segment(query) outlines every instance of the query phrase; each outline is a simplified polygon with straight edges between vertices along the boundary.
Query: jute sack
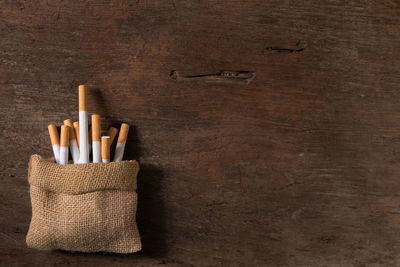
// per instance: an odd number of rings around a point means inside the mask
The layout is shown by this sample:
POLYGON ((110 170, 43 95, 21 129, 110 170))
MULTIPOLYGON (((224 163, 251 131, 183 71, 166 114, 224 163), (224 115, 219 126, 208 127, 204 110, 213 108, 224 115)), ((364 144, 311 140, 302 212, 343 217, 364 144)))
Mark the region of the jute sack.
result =
POLYGON ((44 250, 54 250, 59 249, 68 251, 130 253, 141 250, 141 242, 136 223, 137 195, 136 190, 136 180, 140 165, 135 161, 60 165, 36 155, 32 155, 29 162, 28 179, 30 186, 30 191, 32 207, 32 218, 26 240, 28 247, 44 250))

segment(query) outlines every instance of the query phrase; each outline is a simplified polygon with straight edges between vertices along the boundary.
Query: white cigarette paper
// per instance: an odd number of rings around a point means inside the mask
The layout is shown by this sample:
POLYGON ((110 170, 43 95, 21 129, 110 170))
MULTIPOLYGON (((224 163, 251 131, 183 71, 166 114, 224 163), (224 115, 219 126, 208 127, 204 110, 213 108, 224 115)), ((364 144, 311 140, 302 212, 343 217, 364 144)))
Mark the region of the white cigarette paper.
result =
POLYGON ((64 120, 64 125, 70 126, 69 127, 69 146, 71 154, 74 164, 79 163, 79 156, 80 158, 78 144, 76 138, 76 136, 73 124, 70 118, 66 120, 64 120))
POLYGON ((69 148, 67 147, 60 147, 60 164, 63 165, 69 164, 68 163, 68 156, 69 148))
POLYGON ((92 144, 93 163, 97 163, 101 162, 101 145, 99 141, 93 141, 92 144))
POLYGON ((70 141, 70 147, 71 153, 73 160, 74 164, 80 163, 79 162, 80 152, 78 147, 77 140, 75 139, 71 140, 70 141))
POLYGON ((50 124, 48 127, 48 129, 51 141, 53 152, 56 163, 59 163, 60 161, 60 141, 58 132, 57 128, 55 124, 50 124))
POLYGON ((61 128, 60 148, 60 164, 64 165, 67 164, 68 164, 68 160, 69 142, 69 127, 65 125, 62 125, 61 128))
POLYGON ((60 148, 59 144, 54 145, 52 147, 54 156, 56 163, 60 164, 60 148))
POLYGON ((101 139, 101 126, 100 115, 96 114, 93 114, 92 117, 92 139, 92 151, 93 163, 97 163, 102 162, 101 155, 101 149, 100 145, 101 139))
POLYGON ((114 156, 114 160, 112 161, 117 162, 118 162, 122 161, 125 147, 126 142, 121 142, 123 143, 118 143, 117 142, 115 151, 114 156))
POLYGON ((79 88, 79 132, 80 148, 79 146, 80 152, 79 163, 88 163, 89 161, 89 156, 88 135, 88 130, 87 109, 87 95, 86 88, 84 85, 80 85, 79 88))
POLYGON ((118 139, 116 146, 114 157, 114 162, 117 162, 122 161, 124 153, 125 147, 126 142, 129 129, 129 125, 125 123, 124 122, 121 126, 119 134, 118 139))

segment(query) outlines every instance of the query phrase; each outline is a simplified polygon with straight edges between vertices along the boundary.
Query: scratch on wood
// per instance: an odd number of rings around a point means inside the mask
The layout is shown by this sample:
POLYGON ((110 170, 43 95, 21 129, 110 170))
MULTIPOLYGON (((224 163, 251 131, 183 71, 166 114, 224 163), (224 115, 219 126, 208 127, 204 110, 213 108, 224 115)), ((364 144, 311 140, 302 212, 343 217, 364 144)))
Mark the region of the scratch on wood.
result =
POLYGON ((228 71, 226 70, 211 74, 203 74, 189 75, 185 75, 185 71, 172 70, 170 73, 171 80, 172 79, 180 81, 184 81, 199 80, 207 82, 217 82, 240 83, 244 83, 249 84, 253 80, 255 76, 255 72, 245 71, 228 71))
POLYGON ((6 234, 7 233, 0 232, 0 235, 4 237, 6 239, 14 241, 16 243, 18 243, 18 241, 12 237, 6 234))

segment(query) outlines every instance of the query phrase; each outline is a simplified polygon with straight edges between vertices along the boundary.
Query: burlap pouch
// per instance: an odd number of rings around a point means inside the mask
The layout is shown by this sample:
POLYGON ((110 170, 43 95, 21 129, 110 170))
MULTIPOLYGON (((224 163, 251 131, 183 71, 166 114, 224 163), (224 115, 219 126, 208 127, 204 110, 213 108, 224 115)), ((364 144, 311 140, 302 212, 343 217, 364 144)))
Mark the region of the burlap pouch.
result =
POLYGON ((36 155, 32 155, 29 162, 28 179, 30 186, 30 191, 32 207, 32 218, 26 240, 28 247, 44 250, 54 250, 59 249, 68 251, 130 253, 141 250, 141 242, 136 223, 137 196, 136 189, 136 180, 140 165, 135 161, 128 161, 105 163, 76 164, 60 165, 36 155))

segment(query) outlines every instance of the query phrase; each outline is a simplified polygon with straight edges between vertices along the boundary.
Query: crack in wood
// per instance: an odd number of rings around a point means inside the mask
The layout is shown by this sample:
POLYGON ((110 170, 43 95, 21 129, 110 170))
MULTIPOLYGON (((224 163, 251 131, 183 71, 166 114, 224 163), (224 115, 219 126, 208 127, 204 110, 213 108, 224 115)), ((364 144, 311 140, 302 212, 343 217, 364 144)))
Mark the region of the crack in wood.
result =
POLYGON ((293 49, 289 48, 275 47, 267 47, 266 50, 269 51, 274 51, 278 53, 295 53, 302 52, 306 49, 304 48, 293 49))
POLYGON ((280 53, 284 54, 295 53, 303 52, 305 49, 305 42, 301 41, 303 40, 298 40, 295 45, 296 47, 297 48, 293 48, 274 46, 270 46, 265 48, 265 51, 268 51, 280 53))
POLYGON ((255 72, 247 71, 230 71, 224 70, 216 73, 210 74, 200 74, 192 75, 184 74, 188 72, 182 71, 172 70, 170 73, 170 78, 175 80, 182 81, 187 81, 198 80, 208 82, 217 82, 240 83, 244 83, 249 84, 253 80, 255 76, 255 72))

